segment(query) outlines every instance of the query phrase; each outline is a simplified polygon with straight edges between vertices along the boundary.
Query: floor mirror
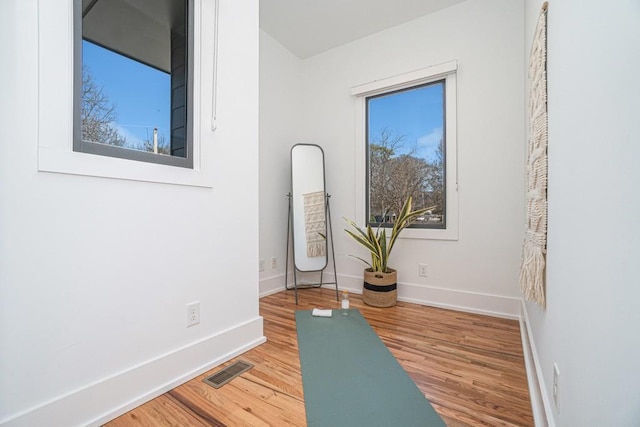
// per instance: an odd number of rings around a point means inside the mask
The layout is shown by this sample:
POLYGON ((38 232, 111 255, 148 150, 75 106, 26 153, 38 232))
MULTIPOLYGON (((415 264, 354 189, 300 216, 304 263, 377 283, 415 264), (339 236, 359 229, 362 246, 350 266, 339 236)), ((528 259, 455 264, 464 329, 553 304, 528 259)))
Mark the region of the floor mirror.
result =
POLYGON ((326 191, 324 152, 320 146, 313 144, 295 144, 291 150, 291 188, 288 195, 289 203, 287 242, 287 264, 285 270, 285 288, 295 290, 296 305, 298 301, 298 288, 319 287, 326 284, 335 284, 336 290, 336 300, 338 297, 337 273, 334 282, 324 282, 324 271, 328 265, 330 253, 335 271, 335 254, 334 256, 329 202, 330 196, 326 191), (298 272, 319 272, 319 282, 298 284, 298 272), (288 271, 289 251, 290 243, 292 248, 293 272, 293 287, 288 286, 288 271))

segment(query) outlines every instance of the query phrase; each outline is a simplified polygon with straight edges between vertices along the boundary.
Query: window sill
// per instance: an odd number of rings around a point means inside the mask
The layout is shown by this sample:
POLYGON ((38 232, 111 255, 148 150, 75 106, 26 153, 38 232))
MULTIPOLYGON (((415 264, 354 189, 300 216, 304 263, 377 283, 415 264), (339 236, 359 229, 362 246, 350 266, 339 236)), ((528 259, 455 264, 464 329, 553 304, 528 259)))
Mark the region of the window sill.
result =
POLYGON ((408 228, 402 231, 398 237, 400 239, 410 239, 433 240, 443 240, 458 241, 458 232, 457 227, 450 227, 447 229, 430 229, 408 228))
POLYGON ((38 170, 44 172, 62 173, 67 174, 99 177, 180 185, 212 188, 212 179, 208 174, 201 170, 181 168, 172 166, 135 161, 76 152, 60 149, 40 146, 38 160, 38 170))

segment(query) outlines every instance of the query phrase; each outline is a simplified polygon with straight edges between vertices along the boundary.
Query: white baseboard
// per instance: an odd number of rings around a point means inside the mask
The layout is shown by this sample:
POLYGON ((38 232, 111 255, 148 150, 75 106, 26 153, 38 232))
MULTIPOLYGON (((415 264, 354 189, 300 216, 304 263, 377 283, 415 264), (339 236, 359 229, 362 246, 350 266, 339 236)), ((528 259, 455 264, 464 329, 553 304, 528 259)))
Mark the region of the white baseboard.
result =
MULTIPOLYGON (((453 290, 430 286, 402 283, 398 283, 398 300, 424 305, 493 316, 514 319, 518 319, 520 314, 520 298, 506 297, 467 291, 453 290)), ((339 275, 340 289, 346 288, 355 293, 362 293, 363 277, 339 275)))
MULTIPOLYGON (((454 290, 415 284, 398 283, 398 300, 431 306, 512 319, 519 319, 520 313, 521 298, 506 297, 467 291, 454 290)), ((260 298, 284 290, 284 274, 260 280, 260 298)), ((353 293, 362 294, 363 276, 338 275, 339 288, 348 290, 353 293)), ((333 281, 333 272, 326 272, 327 281, 333 281)), ((290 284, 293 279, 290 273, 288 277, 290 284)))
POLYGON ((260 279, 259 284, 259 297, 261 298, 285 290, 284 283, 284 274, 279 274, 281 275, 272 276, 260 279))
POLYGON ((531 329, 529 327, 529 321, 527 307, 523 299, 521 307, 520 325, 525 362, 534 419, 535 427, 556 427, 551 400, 547 394, 543 375, 531 329))
MULTIPOLYGON (((286 290, 284 283, 285 278, 283 273, 278 275, 262 278, 259 282, 259 296, 260 298, 286 290)), ((303 273, 297 272, 298 285, 302 285, 310 283, 317 283, 319 280, 319 272, 303 273)), ((323 282, 334 282, 334 272, 323 272, 323 282)), ((290 271, 287 277, 287 283, 290 288, 293 286, 293 275, 290 271)), ((327 284, 326 287, 334 287, 336 284, 327 284)), ((339 289, 343 289, 342 284, 339 289)))
POLYGON ((398 284, 398 300, 443 308, 498 317, 513 319, 518 319, 520 312, 519 306, 521 300, 517 298, 500 296, 467 291, 454 290, 420 285, 406 284, 398 284))
POLYGON ((215 367, 265 342, 262 317, 257 317, 247 322, 172 351, 86 386, 4 420, 0 424, 7 427, 88 425, 99 426, 215 367))

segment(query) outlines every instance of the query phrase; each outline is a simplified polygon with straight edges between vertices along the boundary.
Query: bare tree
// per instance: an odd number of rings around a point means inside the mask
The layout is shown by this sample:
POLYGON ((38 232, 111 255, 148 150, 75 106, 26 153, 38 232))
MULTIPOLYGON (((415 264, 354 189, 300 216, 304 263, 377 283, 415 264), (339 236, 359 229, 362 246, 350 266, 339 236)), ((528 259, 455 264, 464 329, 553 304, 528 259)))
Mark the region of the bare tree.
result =
MULTIPOLYGON (((372 136, 369 145, 369 166, 370 210, 373 215, 380 216, 389 211, 392 203, 393 182, 392 163, 394 157, 398 149, 402 148, 404 144, 405 135, 397 135, 385 128, 380 131, 378 135, 372 136)), ((379 217, 375 222, 380 221, 379 217)))
POLYGON ((414 207, 418 209, 423 207, 423 199, 421 197, 425 190, 425 182, 430 168, 428 164, 424 159, 410 155, 404 154, 394 158, 391 164, 391 191, 389 195, 389 206, 394 214, 399 213, 408 196, 412 196, 414 201, 414 207))
POLYGON ((392 222, 395 214, 399 213, 405 201, 409 196, 413 197, 415 209, 435 206, 433 213, 442 213, 444 206, 444 168, 442 148, 442 140, 436 152, 436 157, 432 162, 416 155, 417 148, 415 144, 411 147, 404 147, 405 135, 397 135, 385 128, 371 138, 369 146, 369 197, 371 222, 392 222), (383 219, 384 214, 389 215, 383 219))
POLYGON ((116 105, 111 102, 103 87, 99 86, 88 68, 83 65, 82 76, 82 94, 81 117, 81 130, 83 140, 87 141, 119 146, 123 146, 127 145, 127 141, 112 124, 117 120, 116 105))
POLYGON ((425 175, 424 202, 425 206, 437 206, 433 211, 434 214, 444 214, 445 191, 444 184, 445 183, 444 176, 444 154, 443 149, 444 145, 442 139, 441 139, 435 153, 435 159, 429 163, 429 167, 426 176, 425 175))

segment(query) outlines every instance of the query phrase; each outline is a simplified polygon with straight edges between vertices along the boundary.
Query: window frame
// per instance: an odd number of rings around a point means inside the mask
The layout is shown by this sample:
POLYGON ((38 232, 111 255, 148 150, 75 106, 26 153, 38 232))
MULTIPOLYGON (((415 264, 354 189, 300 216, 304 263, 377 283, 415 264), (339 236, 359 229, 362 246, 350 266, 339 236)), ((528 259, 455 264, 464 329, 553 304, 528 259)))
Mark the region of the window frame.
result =
MULTIPOLYGON (((371 207, 371 193, 369 189, 371 176, 370 161, 370 136, 369 131, 370 125, 369 120, 370 116, 369 111, 370 108, 369 101, 380 97, 389 96, 402 93, 402 92, 425 87, 436 84, 442 84, 443 90, 443 129, 444 157, 444 179, 443 188, 446 196, 448 183, 446 173, 447 168, 446 165, 447 160, 446 147, 447 136, 445 122, 446 124, 446 89, 447 83, 445 78, 441 78, 425 83, 421 83, 404 88, 397 89, 379 94, 365 96, 365 145, 366 143, 365 153, 366 157, 365 166, 366 189, 365 194, 366 199, 365 204, 365 218, 371 218, 370 205, 371 207)), ((445 196, 443 211, 444 223, 414 223, 408 226, 408 228, 435 229, 446 229, 447 213, 447 201, 445 196)), ((382 223, 367 221, 372 227, 376 227, 380 226, 388 228, 393 228, 393 223, 384 222, 382 223)))
MULTIPOLYGON (((457 61, 451 61, 445 63, 366 83, 352 87, 351 95, 355 97, 355 118, 356 122, 355 137, 355 179, 356 188, 355 207, 356 221, 368 225, 367 211, 368 193, 368 169, 367 165, 368 157, 367 126, 367 98, 387 94, 443 80, 445 81, 445 120, 443 132, 446 136, 445 153, 446 212, 444 228, 426 227, 406 228, 399 238, 446 240, 458 240, 458 192, 456 119, 457 103, 457 61)), ((382 224, 382 228, 392 228, 391 224, 382 224)))
POLYGON ((182 167, 85 153, 73 150, 74 108, 74 50, 75 36, 74 13, 76 0, 68 0, 64 2, 40 2, 38 26, 38 150, 37 167, 39 171, 67 174, 213 188, 213 171, 210 167, 213 153, 211 144, 203 144, 203 136, 210 142, 213 129, 202 117, 211 117, 216 96, 214 92, 216 43, 216 25, 202 26, 202 19, 217 23, 217 0, 189 0, 193 8, 192 45, 192 75, 191 124, 193 168, 182 167))

